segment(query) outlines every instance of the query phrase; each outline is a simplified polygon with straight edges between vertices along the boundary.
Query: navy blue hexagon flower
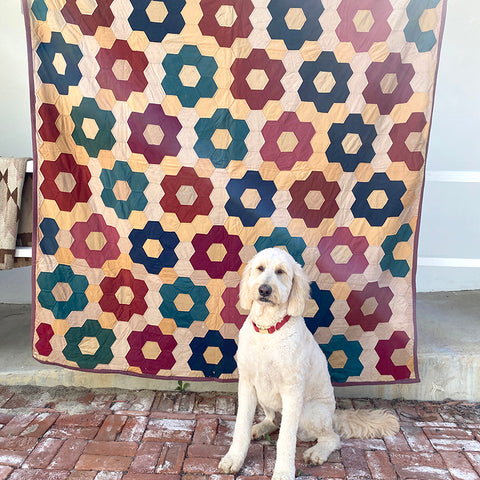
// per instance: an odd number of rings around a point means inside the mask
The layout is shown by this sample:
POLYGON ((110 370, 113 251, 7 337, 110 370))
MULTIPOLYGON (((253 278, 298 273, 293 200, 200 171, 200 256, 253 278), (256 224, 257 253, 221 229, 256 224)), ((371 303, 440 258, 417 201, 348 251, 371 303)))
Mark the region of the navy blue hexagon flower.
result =
POLYGON ((210 296, 208 289, 204 286, 197 286, 188 278, 179 277, 173 285, 165 284, 160 288, 160 293, 162 297, 162 302, 159 309, 164 318, 169 318, 173 319, 178 327, 189 328, 194 321, 204 321, 207 317, 209 313, 206 303, 210 296))
POLYGON ((406 9, 408 20, 408 22, 404 29, 405 38, 409 42, 415 43, 419 52, 427 52, 431 50, 437 42, 437 38, 432 30, 423 30, 420 26, 420 19, 425 10, 433 9, 437 6, 440 0, 411 0, 406 9))
POLYGON ((232 339, 226 339, 221 336, 220 332, 210 329, 204 337, 195 337, 190 343, 192 354, 188 362, 188 364, 192 370, 201 371, 207 377, 219 378, 223 374, 230 374, 234 372, 236 368, 236 363, 234 357, 237 350, 237 343, 232 339))
POLYGON ((300 75, 302 78, 302 83, 298 91, 301 101, 314 102, 317 111, 327 113, 334 103, 344 103, 349 94, 347 83, 353 73, 352 69, 348 63, 339 63, 336 58, 333 52, 323 51, 315 61, 308 61, 303 63, 299 70, 300 75))
POLYGON ((133 261, 144 265, 148 273, 157 274, 164 268, 173 268, 178 260, 175 249, 179 242, 177 235, 173 232, 165 232, 159 222, 149 221, 143 229, 133 229, 128 236, 132 244, 130 252, 130 256, 133 261))
POLYGON ((310 285, 310 293, 311 297, 315 302, 317 306, 317 310, 312 317, 305 316, 305 322, 307 327, 313 335, 319 327, 329 327, 334 319, 334 317, 330 309, 334 301, 334 298, 332 294, 329 290, 320 290, 316 282, 312 282, 310 285))
POLYGON ((297 263, 303 266, 305 262, 302 255, 306 247, 305 241, 300 237, 292 237, 286 227, 276 227, 273 231, 270 236, 260 236, 254 245, 257 252, 267 248, 284 246, 297 263))
POLYGON ((39 227, 43 235, 43 237, 39 244, 40 248, 44 254, 49 255, 54 255, 57 251, 59 246, 57 241, 56 236, 59 231, 59 228, 55 220, 51 218, 44 218, 40 224, 39 227))
POLYGON ((231 216, 239 217, 243 225, 247 227, 254 226, 261 217, 270 217, 276 209, 272 199, 277 190, 273 181, 269 181, 263 180, 258 171, 247 171, 242 179, 231 179, 227 185, 226 189, 229 195, 229 199, 225 206, 227 213, 231 216))
POLYGON ((186 4, 185 0, 164 0, 161 2, 157 2, 149 0, 130 0, 134 10, 127 19, 133 31, 143 31, 151 42, 161 42, 167 34, 171 33, 176 34, 180 33, 186 23, 180 13, 186 4))
POLYGON ((197 133, 198 139, 194 146, 194 150, 200 158, 208 158, 216 168, 226 168, 231 160, 243 160, 248 150, 245 144, 245 139, 249 133, 249 129, 246 122, 243 120, 234 119, 228 109, 217 109, 211 118, 200 118, 195 126, 195 132, 197 133))
POLYGON ((330 139, 330 144, 326 151, 327 158, 330 163, 340 163, 344 172, 354 172, 359 163, 370 163, 374 157, 375 153, 372 144, 377 135, 374 125, 368 125, 364 124, 361 114, 350 114, 343 123, 333 123, 329 130, 328 135, 330 139))
POLYGON ((217 86, 213 78, 216 72, 218 67, 214 58, 209 56, 203 56, 196 45, 184 45, 178 54, 167 54, 162 64, 166 74, 162 82, 162 86, 167 95, 176 95, 183 107, 194 107, 200 98, 212 98, 217 90, 217 86))
POLYGON ((36 51, 41 61, 41 65, 38 69, 38 74, 43 82, 49 84, 54 84, 59 94, 66 95, 68 94, 69 87, 78 85, 82 75, 79 69, 78 65, 82 57, 82 53, 78 45, 66 43, 60 32, 52 32, 50 42, 47 43, 41 42, 36 51))
POLYGON ((368 182, 358 182, 353 188, 353 193, 355 197, 355 201, 351 208, 354 217, 359 218, 365 218, 371 226, 382 226, 389 217, 398 217, 403 210, 403 205, 401 199, 406 191, 405 184, 401 181, 393 181, 384 173, 375 173, 368 182))
POLYGON ((315 0, 305 0, 300 3, 296 0, 277 0, 269 2, 268 6, 272 19, 267 28, 269 34, 272 39, 282 39, 289 50, 300 49, 307 40, 314 41, 318 40, 323 31, 319 19, 324 10, 322 2, 315 0))
POLYGON ((105 206, 113 208, 119 218, 126 219, 129 217, 132 211, 143 211, 148 202, 143 192, 148 185, 148 181, 145 175, 140 172, 133 172, 127 162, 116 161, 112 170, 107 169, 103 169, 100 175, 100 179, 104 187, 102 191, 101 196, 105 206))
POLYGON ((403 224, 399 229, 396 234, 387 236, 382 244, 382 248, 385 254, 380 263, 380 265, 383 271, 390 270, 393 277, 405 277, 411 269, 406 259, 397 259, 394 255, 394 251, 398 244, 409 240, 413 233, 412 229, 409 224, 403 224))

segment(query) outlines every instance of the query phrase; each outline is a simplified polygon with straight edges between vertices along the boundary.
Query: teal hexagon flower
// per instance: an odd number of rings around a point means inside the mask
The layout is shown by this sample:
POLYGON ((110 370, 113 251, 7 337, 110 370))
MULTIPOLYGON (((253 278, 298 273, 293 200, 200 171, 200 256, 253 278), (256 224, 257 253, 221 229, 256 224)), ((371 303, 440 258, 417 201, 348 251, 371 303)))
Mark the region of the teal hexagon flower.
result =
POLYGON ((303 266, 305 263, 302 256, 303 253, 306 248, 306 244, 302 237, 292 237, 286 227, 276 227, 273 231, 270 236, 260 236, 255 243, 255 247, 257 251, 273 247, 285 247, 290 254, 294 258, 296 262, 303 266))
POLYGON ((75 274, 70 266, 59 264, 53 272, 40 272, 37 279, 37 283, 41 291, 38 295, 38 300, 41 306, 52 311, 53 314, 56 319, 66 319, 72 311, 83 311, 88 302, 85 292, 88 286, 88 281, 86 277, 82 275, 75 274), (71 293, 67 300, 57 300, 54 289, 59 284, 66 284, 70 287, 71 293))
POLYGON ((394 251, 398 244, 409 240, 413 233, 412 229, 409 224, 404 224, 399 229, 396 234, 387 236, 382 244, 382 248, 385 254, 380 263, 380 265, 383 271, 390 270, 393 277, 405 277, 410 270, 409 262, 405 259, 399 259, 395 258, 394 251))

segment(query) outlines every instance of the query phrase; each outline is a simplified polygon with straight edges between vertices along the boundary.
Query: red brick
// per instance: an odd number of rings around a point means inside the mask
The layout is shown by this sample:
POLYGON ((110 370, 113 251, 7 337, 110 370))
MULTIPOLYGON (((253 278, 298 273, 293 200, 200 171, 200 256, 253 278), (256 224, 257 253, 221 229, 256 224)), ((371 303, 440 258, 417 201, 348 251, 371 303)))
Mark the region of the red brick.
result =
POLYGON ((10 450, 0 449, 0 464, 15 467, 19 467, 23 462, 27 456, 29 452, 12 451, 10 450))
POLYGON ((440 453, 451 475, 454 480, 474 480, 478 479, 478 476, 471 464, 462 453, 456 452, 445 452, 440 453))
POLYGON ((433 452, 425 453, 427 452, 390 452, 390 459, 393 465, 408 466, 408 465, 417 466, 425 466, 441 468, 446 468, 442 458, 439 453, 433 452))
POLYGON ((50 469, 69 470, 73 469, 75 464, 82 453, 87 443, 85 439, 69 438, 64 443, 60 449, 57 454, 53 459, 48 468, 50 469))
POLYGON ((437 450, 456 451, 461 451, 480 452, 480 442, 476 440, 454 439, 431 439, 431 443, 437 450))
POLYGON ((190 457, 206 457, 216 458, 220 459, 226 454, 229 448, 230 447, 222 445, 198 444, 193 444, 188 447, 187 456, 190 457))
POLYGON ((136 416, 134 417, 129 417, 125 423, 119 438, 120 441, 130 441, 139 442, 143 437, 148 421, 148 416, 136 416))
POLYGON ((18 469, 13 472, 9 478, 9 480, 65 480, 70 476, 70 472, 65 470, 53 471, 38 469, 32 470, 22 469, 18 469))
POLYGON ((27 436, 39 438, 43 436, 55 422, 59 415, 60 414, 46 413, 40 413, 28 426, 21 434, 23 436, 27 436))
POLYGON ((372 478, 370 472, 364 453, 362 450, 357 449, 349 447, 341 447, 341 456, 344 467, 347 474, 347 478, 357 478, 363 480, 368 480, 372 478))
POLYGON ((135 457, 130 467, 130 472, 147 473, 154 473, 158 461, 164 445, 162 442, 155 442, 145 442, 141 443, 138 449, 135 457))
POLYGON ((159 458, 158 465, 156 469, 156 473, 163 473, 174 474, 181 473, 182 469, 182 465, 184 461, 187 447, 187 445, 182 443, 165 443, 163 447, 159 458))
POLYGON ((189 474, 185 474, 183 475, 182 476, 182 480, 234 480, 235 476, 234 475, 222 474, 207 475, 189 474))
POLYGON ((136 473, 128 472, 121 480, 180 480, 183 476, 172 474, 164 474, 136 473))
POLYGON ((95 439, 99 441, 114 441, 118 435, 122 430, 127 418, 126 416, 118 415, 108 415, 101 426, 95 439))
POLYGON ((78 471, 76 470, 72 472, 68 478, 68 480, 95 480, 95 478, 98 472, 94 471, 78 471))
POLYGON ((465 452, 465 454, 467 458, 470 462, 477 473, 480 475, 480 453, 476 452, 465 452))
POLYGON ((177 399, 177 394, 174 392, 163 392, 157 394, 154 400, 151 410, 154 411, 169 412, 173 412, 174 410, 175 403, 177 399))
POLYGON ((20 435, 23 430, 35 419, 36 415, 35 413, 29 413, 27 414, 18 414, 7 423, 0 431, 0 436, 13 436, 20 435))
POLYGON ((219 415, 236 415, 236 396, 230 395, 218 395, 216 399, 216 408, 215 412, 219 415))
POLYGON ((371 473, 374 480, 394 479, 396 476, 393 466, 390 461, 389 457, 387 453, 382 451, 367 451, 366 456, 367 462, 371 473))
POLYGON ((67 426, 90 427, 98 427, 102 424, 105 419, 106 415, 97 413, 88 413, 86 414, 74 414, 76 415, 63 414, 59 416, 55 423, 57 427, 58 426, 67 426))
POLYGON ((133 457, 137 451, 138 445, 136 442, 131 442, 99 441, 95 440, 88 443, 83 453, 89 454, 104 455, 127 456, 133 457))
POLYGON ((14 415, 8 414, 9 413, 0 412, 0 425, 4 425, 14 418, 14 415))
POLYGON ((175 442, 190 443, 195 426, 195 421, 193 420, 176 419, 168 418, 150 418, 144 436, 144 440, 151 440, 169 442, 175 442))
POLYGON ((23 437, 12 436, 8 437, 0 437, 0 449, 12 450, 19 451, 29 451, 34 448, 37 443, 38 443, 38 439, 27 437, 23 437))
POLYGON ((242 469, 242 474, 250 476, 260 475, 264 475, 264 466, 263 449, 263 445, 256 443, 252 443, 249 448, 242 469))
POLYGON ((427 466, 402 466, 400 467, 396 467, 397 474, 403 479, 426 480, 453 480, 449 473, 447 469, 445 469, 427 466))
POLYGON ((75 465, 75 469, 80 470, 96 470, 119 471, 127 471, 132 461, 132 457, 108 455, 102 455, 82 454, 75 465))
POLYGON ((196 424, 195 432, 193 436, 193 443, 212 444, 215 438, 217 430, 218 422, 218 418, 198 417, 196 424))
MULTIPOLYGON (((218 467, 219 459, 191 457, 186 459, 183 466, 183 470, 185 473, 200 474, 214 474, 219 473, 218 467)), ((242 473, 246 473, 243 467, 242 469, 242 473)))
POLYGON ((216 403, 216 393, 197 393, 197 399, 195 408, 195 412, 209 414, 215 413, 216 403))
POLYGON ((13 468, 8 466, 0 465, 0 480, 6 480, 7 478, 13 470, 13 468))
POLYGON ((123 476, 123 472, 119 471, 101 471, 95 476, 95 480, 120 480, 123 476))
MULTIPOLYGON (((304 463, 296 464, 296 470, 302 477, 306 476, 310 476, 317 477, 322 479, 327 478, 338 478, 345 479, 345 470, 342 464, 338 463, 328 463, 328 462, 321 465, 305 465, 304 463)), ((264 472, 269 474, 271 473, 266 471, 264 472)))
POLYGON ((34 449, 27 458, 22 467, 24 468, 33 469, 46 468, 50 463, 57 453, 63 444, 64 440, 60 439, 50 438, 42 438, 38 443, 34 449))
POLYGON ((65 426, 57 426, 55 423, 44 435, 45 437, 62 438, 66 439, 70 438, 77 439, 84 439, 89 440, 94 438, 97 434, 99 429, 96 427, 87 427, 65 426))
POLYGON ((232 441, 234 428, 235 424, 235 421, 220 419, 218 424, 217 433, 214 444, 219 445, 226 445, 230 446, 232 441))
POLYGON ((475 439, 472 431, 466 429, 458 428, 427 427, 423 427, 423 431, 429 439, 437 438, 435 439, 475 439))
POLYGON ((432 445, 420 427, 408 425, 409 426, 403 426, 402 430, 409 445, 412 450, 418 452, 425 452, 434 451, 432 445))

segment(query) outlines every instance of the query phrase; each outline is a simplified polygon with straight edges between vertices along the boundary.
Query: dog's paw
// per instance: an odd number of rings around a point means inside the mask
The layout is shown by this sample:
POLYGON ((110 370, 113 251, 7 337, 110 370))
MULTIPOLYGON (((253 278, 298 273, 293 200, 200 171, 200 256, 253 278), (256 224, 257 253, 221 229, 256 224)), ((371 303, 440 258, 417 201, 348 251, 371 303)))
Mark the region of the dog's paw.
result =
POLYGON ((233 474, 238 473, 242 465, 242 460, 235 457, 228 452, 220 461, 218 467, 221 473, 229 474, 233 474))
POLYGON ((319 465, 323 464, 327 460, 329 455, 322 451, 317 444, 304 452, 303 457, 304 462, 308 464, 319 465))
POLYGON ((295 480, 295 472, 293 471, 285 470, 279 470, 275 469, 272 476, 272 480, 295 480))

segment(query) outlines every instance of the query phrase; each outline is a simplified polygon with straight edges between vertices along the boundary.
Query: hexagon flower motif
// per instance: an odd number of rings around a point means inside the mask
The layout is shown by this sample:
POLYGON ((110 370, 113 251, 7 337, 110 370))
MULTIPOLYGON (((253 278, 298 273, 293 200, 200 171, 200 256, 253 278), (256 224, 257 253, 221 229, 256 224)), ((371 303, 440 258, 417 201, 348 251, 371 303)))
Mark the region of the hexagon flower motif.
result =
POLYGON ((272 215, 275 210, 275 206, 272 199, 277 190, 273 181, 263 180, 258 171, 247 171, 242 179, 231 179, 227 184, 226 189, 229 195, 229 199, 225 206, 227 213, 231 216, 239 217, 243 225, 248 227, 255 226, 259 219, 263 217, 268 218, 272 215))
POLYGON ((35 18, 39 21, 46 21, 47 18, 48 8, 45 3, 45 0, 34 0, 31 6, 32 13, 34 14, 35 18))
POLYGON ((347 83, 353 73, 352 69, 348 63, 341 63, 337 61, 333 52, 323 51, 315 61, 308 61, 303 63, 299 69, 299 73, 302 78, 302 83, 299 88, 298 93, 302 101, 309 102, 313 102, 317 111, 327 113, 335 103, 344 103, 349 95, 349 91, 347 83))
POLYGON ((364 237, 357 237, 353 236, 348 227, 338 227, 332 236, 326 236, 322 237, 318 245, 320 256, 316 263, 320 272, 327 272, 331 274, 335 281, 345 282, 353 274, 363 273, 368 265, 368 261, 365 257, 365 252, 369 245, 368 240, 364 237))
POLYGON ((224 303, 224 307, 220 314, 223 322, 230 324, 235 324, 238 329, 240 329, 244 323, 247 317, 247 314, 241 314, 238 308, 239 304, 239 286, 235 287, 226 287, 222 295, 222 299, 224 303))
MULTIPOLYGON (((389 270, 393 277, 405 277, 410 270, 410 266, 408 262, 405 258, 397 258, 396 250, 402 243, 407 242, 413 234, 413 232, 409 224, 403 224, 399 229, 396 234, 387 236, 382 244, 382 248, 384 252, 384 256, 381 261, 380 265, 383 271, 389 270)), ((408 252, 411 252, 410 248, 408 252)))
POLYGON ((129 235, 129 239, 132 244, 130 252, 130 257, 134 262, 142 264, 149 273, 158 274, 164 268, 173 268, 178 260, 175 249, 179 242, 177 235, 173 232, 165 232, 159 222, 149 221, 143 229, 133 229, 129 235))
POLYGON ((286 227, 276 227, 273 231, 270 236, 260 236, 254 245, 257 252, 267 248, 276 247, 285 247, 286 249, 295 260, 298 263, 303 266, 305 262, 302 255, 306 247, 305 241, 300 237, 292 237, 286 227))
POLYGON ((132 30, 144 32, 151 42, 161 42, 168 33, 177 34, 181 32, 185 24, 181 12, 185 5, 185 0, 165 0, 161 1, 141 0, 132 0, 133 11, 129 16, 128 21, 132 30))
POLYGON ((101 281, 100 286, 103 294, 99 302, 101 309, 105 312, 109 312, 113 313, 118 321, 123 321, 128 322, 134 314, 143 315, 147 309, 147 305, 144 298, 149 289, 144 281, 134 278, 132 274, 129 270, 122 269, 116 277, 106 277, 101 281))
POLYGON ((194 168, 182 167, 176 175, 166 175, 161 183, 164 194, 160 201, 160 205, 165 212, 175 213, 179 221, 183 223, 190 223, 195 219, 197 215, 208 215, 213 207, 210 199, 210 195, 213 191, 213 186, 209 178, 198 177, 194 168))
POLYGON ((219 378, 223 374, 230 374, 234 372, 236 368, 236 363, 234 357, 237 350, 237 343, 232 339, 226 339, 221 336, 220 332, 210 329, 204 337, 195 337, 190 343, 190 347, 192 354, 188 362, 188 364, 192 370, 200 371, 207 377, 219 378))
POLYGON ((341 42, 351 42, 357 52, 367 52, 375 42, 382 42, 387 39, 391 31, 388 19, 393 10, 390 0, 358 0, 353 5, 348 2, 341 2, 338 7, 337 12, 341 19, 339 24, 336 29, 336 34, 341 42))
POLYGON ((353 188, 353 193, 355 197, 355 201, 351 208, 354 217, 359 218, 365 218, 371 226, 382 226, 389 217, 398 217, 403 210, 403 204, 401 199, 406 191, 405 184, 401 181, 393 181, 384 173, 375 173, 368 182, 358 182, 353 188))
POLYGON ((196 45, 184 45, 178 54, 167 54, 162 64, 166 74, 162 82, 162 86, 167 95, 176 95, 183 107, 194 107, 200 98, 212 98, 217 90, 217 86, 213 78, 218 68, 217 64, 214 57, 202 55, 196 45))
POLYGON ((74 240, 70 249, 75 258, 80 258, 85 259, 91 268, 101 268, 106 261, 118 258, 120 251, 118 247, 119 235, 116 228, 106 224, 102 215, 92 214, 86 222, 76 222, 71 229, 70 232, 74 240))
POLYGON ((83 56, 81 51, 78 45, 66 43, 61 33, 57 32, 52 32, 50 42, 46 43, 40 43, 36 50, 36 52, 40 59, 41 63, 38 69, 38 74, 42 81, 47 84, 54 84, 59 94, 64 95, 68 95, 69 87, 78 85, 82 77, 80 70, 78 65, 83 56))
POLYGON ((111 10, 110 6, 114 0, 104 0, 92 2, 79 2, 76 0, 66 0, 61 12, 66 22, 77 25, 83 34, 93 36, 99 26, 110 27, 114 20, 114 16, 111 10))
POLYGON ((72 137, 76 144, 84 147, 90 157, 97 157, 101 150, 111 150, 116 141, 112 133, 112 129, 116 121, 114 116, 111 111, 101 109, 94 98, 84 97, 78 107, 74 106, 71 111, 71 117, 75 125, 75 127, 72 133, 72 137))
POLYGON ((58 206, 61 210, 70 212, 77 203, 83 203, 88 201, 91 196, 91 191, 88 185, 91 177, 91 174, 87 166, 77 164, 74 157, 70 154, 65 153, 61 153, 55 161, 44 161, 41 165, 40 170, 44 178, 40 186, 40 190, 44 198, 55 200, 58 206))
POLYGON ((36 328, 36 332, 38 336, 38 340, 35 344, 35 349, 40 355, 47 356, 53 351, 50 341, 54 334, 52 326, 50 324, 42 323, 36 328))
POLYGON ((234 79, 230 88, 233 97, 237 99, 244 99, 252 110, 261 110, 269 100, 280 100, 285 91, 281 81, 286 71, 282 61, 270 59, 265 51, 260 49, 253 49, 247 58, 236 58, 231 67, 231 71, 234 79))
POLYGON ((67 360, 77 363, 78 367, 86 369, 93 369, 99 364, 108 364, 114 357, 111 347, 117 338, 111 329, 102 328, 98 320, 89 319, 80 327, 71 327, 65 334, 65 339, 67 343, 62 352, 67 360))
POLYGON ((39 243, 40 248, 42 252, 47 255, 54 255, 57 251, 59 246, 57 241, 56 236, 59 231, 59 228, 55 220, 51 218, 44 218, 39 225, 40 231, 42 232, 43 236, 39 243))
POLYGON ((192 241, 195 252, 191 257, 190 261, 194 269, 199 270, 205 270, 211 278, 222 278, 228 272, 237 272, 242 263, 239 253, 243 246, 239 237, 234 235, 230 235, 223 226, 213 226, 207 234, 196 234, 192 241))
POLYGON ((300 3, 295 0, 277 0, 268 4, 268 9, 272 17, 267 29, 269 34, 272 39, 282 39, 289 50, 296 50, 301 48, 306 40, 317 41, 323 31, 319 20, 324 10, 323 3, 316 0, 306 0, 300 3))
POLYGON ((368 83, 362 93, 365 101, 370 104, 377 104, 380 114, 385 115, 390 114, 395 105, 408 102, 413 93, 410 83, 415 73, 413 66, 402 62, 400 53, 390 53, 384 62, 372 62, 366 71, 366 75, 368 83))
POLYGON ((359 376, 364 368, 360 360, 360 356, 363 350, 361 344, 357 341, 348 341, 344 335, 333 335, 328 344, 321 344, 320 346, 328 360, 328 366, 332 382, 337 383, 344 383, 350 377, 359 376))
POLYGON ((427 52, 431 50, 437 42, 437 39, 433 30, 436 19, 434 10, 438 5, 440 0, 411 0, 408 4, 406 10, 408 22, 404 29, 405 38, 409 42, 415 43, 419 52, 427 52), (425 12, 429 11, 434 14, 425 16, 425 12))
POLYGON ((40 272, 37 278, 37 283, 40 289, 38 296, 38 300, 41 306, 51 311, 56 319, 66 319, 72 311, 83 311, 88 302, 85 292, 88 286, 88 281, 85 276, 75 274, 70 266, 60 264, 51 272, 40 272))
POLYGON ((51 142, 55 142, 60 135, 60 131, 58 129, 56 125, 56 121, 59 117, 59 113, 55 105, 52 104, 42 103, 38 111, 39 115, 43 122, 41 126, 38 131, 41 138, 45 141, 51 142))
POLYGON ((319 327, 329 327, 333 321, 334 317, 330 309, 333 304, 334 300, 332 293, 328 290, 320 290, 316 282, 312 282, 310 285, 310 294, 317 306, 317 310, 312 317, 305 316, 305 322, 307 327, 313 335, 314 335, 319 327))
POLYGON ((146 188, 148 184, 148 180, 144 174, 140 172, 133 172, 127 162, 116 161, 112 170, 107 169, 103 169, 100 175, 100 179, 104 187, 102 191, 101 196, 105 206, 113 208, 119 218, 126 219, 129 217, 132 211, 143 211, 148 202, 143 192, 146 188))
POLYGON ((249 133, 249 129, 247 123, 243 120, 234 119, 228 109, 217 109, 211 118, 200 118, 196 124, 195 128, 198 138, 194 146, 194 150, 200 158, 208 158, 216 168, 226 168, 231 160, 243 160, 248 150, 245 144, 245 139, 249 133))
POLYGON ((130 349, 126 355, 126 359, 129 365, 139 368, 143 374, 151 375, 155 375, 162 369, 171 369, 176 362, 173 351, 178 344, 173 335, 164 335, 158 326, 151 325, 147 325, 143 331, 135 331, 131 332, 127 339, 130 349))
POLYGON ((292 200, 288 207, 288 211, 293 218, 300 218, 304 220, 307 227, 312 228, 318 227, 325 218, 333 218, 340 209, 335 199, 340 192, 340 188, 337 182, 328 182, 321 171, 315 171, 310 174, 306 180, 296 180, 290 189, 292 200))
POLYGON ((328 134, 331 143, 326 151, 327 158, 330 163, 340 163, 344 172, 353 172, 360 163, 370 163, 374 157, 375 153, 372 144, 377 135, 376 130, 374 125, 368 125, 364 124, 361 114, 350 114, 343 123, 333 123, 329 130, 328 134))
POLYGON ((422 132, 427 122, 426 121, 424 113, 418 112, 411 115, 406 123, 394 124, 389 134, 393 144, 388 153, 389 157, 392 162, 405 162, 410 171, 418 171, 424 166, 424 151, 426 147, 426 141, 422 134, 422 132))
POLYGON ((200 5, 203 15, 198 25, 203 35, 216 37, 215 38, 219 46, 224 47, 231 47, 236 38, 247 38, 253 29, 252 25, 249 18, 254 8, 251 0, 242 0, 241 7, 236 0, 201 0, 200 5))
POLYGON ((372 283, 368 283, 362 291, 352 290, 347 299, 350 309, 345 318, 349 325, 360 325, 363 331, 374 331, 379 323, 384 323, 390 320, 392 313, 389 304, 393 297, 392 291, 387 287, 380 287, 377 281, 372 283))
POLYGON ((160 164, 165 156, 176 156, 181 148, 177 136, 181 129, 181 125, 177 117, 166 115, 161 105, 157 104, 149 104, 143 113, 132 112, 127 121, 131 134, 128 140, 128 144, 132 152, 143 154, 148 163, 153 164, 160 164))
POLYGON ((169 318, 173 319, 178 327, 189 328, 194 321, 204 321, 207 317, 209 313, 206 303, 210 296, 208 289, 204 286, 198 286, 193 283, 190 278, 179 277, 173 285, 165 284, 160 288, 160 294, 163 299, 159 309, 164 318, 169 318))
POLYGON ((149 64, 144 52, 132 50, 126 40, 122 40, 116 39, 111 48, 101 48, 97 54, 96 58, 100 68, 96 78, 100 88, 111 89, 117 100, 126 101, 132 92, 143 92, 148 83, 144 74, 144 70, 149 64))
POLYGON ((308 161, 313 152, 311 141, 316 132, 311 122, 301 122, 298 118, 296 112, 284 112, 277 121, 267 121, 262 131, 265 142, 260 151, 263 161, 273 161, 280 170, 289 170, 294 166, 297 161, 308 161))
POLYGON ((376 367, 379 373, 383 375, 391 375, 394 380, 401 380, 410 378, 412 373, 410 369, 407 365, 399 365, 395 364, 391 357, 396 350, 404 349, 410 340, 410 339, 406 333, 402 331, 395 331, 388 340, 378 340, 375 350, 379 357, 379 360, 376 367))

